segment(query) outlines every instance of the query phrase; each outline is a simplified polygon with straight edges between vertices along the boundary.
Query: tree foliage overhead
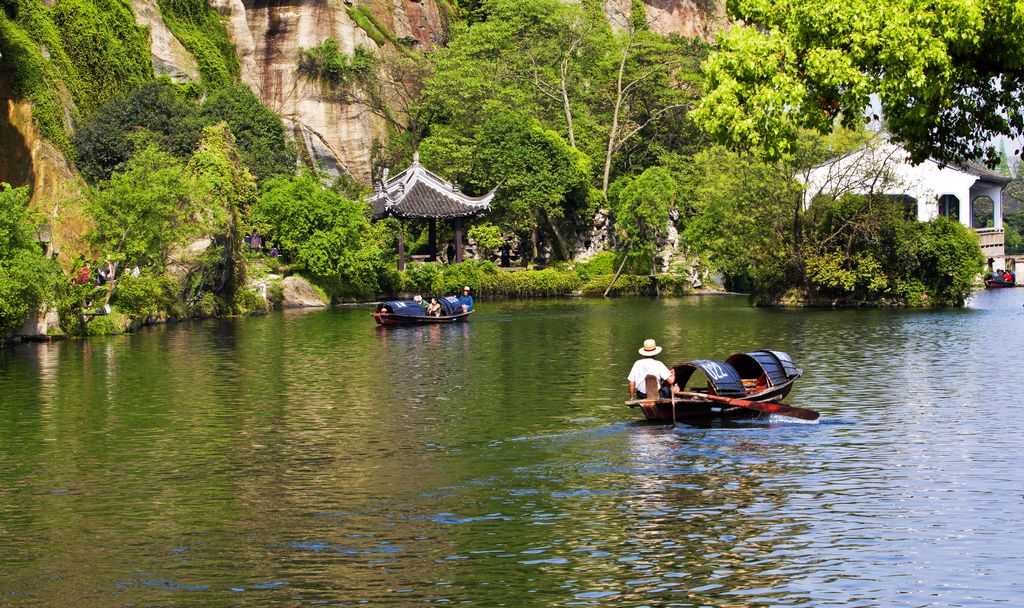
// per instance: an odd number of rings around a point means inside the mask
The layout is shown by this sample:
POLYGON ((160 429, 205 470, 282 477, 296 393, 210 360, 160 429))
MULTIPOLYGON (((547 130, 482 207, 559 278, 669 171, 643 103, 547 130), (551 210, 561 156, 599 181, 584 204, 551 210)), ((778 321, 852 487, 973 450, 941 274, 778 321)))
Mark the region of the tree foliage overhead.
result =
POLYGON ((996 136, 1024 136, 1024 120, 1020 92, 1024 86, 1024 46, 1009 42, 1024 39, 1024 9, 1020 4, 998 0, 939 0, 925 3, 908 0, 731 0, 728 5, 731 17, 745 21, 719 36, 719 48, 704 65, 707 93, 692 117, 718 140, 738 149, 756 148, 769 158, 779 158, 793 149, 799 126, 827 133, 837 120, 849 128, 861 122, 873 96, 877 94, 888 130, 908 147, 917 163, 929 157, 954 161, 983 157, 995 164, 998 150, 986 143, 996 136))

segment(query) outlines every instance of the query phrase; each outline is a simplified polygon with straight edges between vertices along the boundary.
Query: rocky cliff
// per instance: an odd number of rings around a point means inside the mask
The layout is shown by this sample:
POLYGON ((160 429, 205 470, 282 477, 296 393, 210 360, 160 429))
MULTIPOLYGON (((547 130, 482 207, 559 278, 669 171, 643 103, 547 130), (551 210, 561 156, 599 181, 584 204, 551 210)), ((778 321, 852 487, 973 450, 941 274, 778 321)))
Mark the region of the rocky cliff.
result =
MULTIPOLYGON (((382 37, 377 28, 385 30, 389 40, 401 40, 427 52, 443 43, 455 11, 448 0, 358 0, 293 0, 285 3, 266 0, 207 0, 221 15, 238 55, 241 80, 254 89, 266 105, 281 115, 293 133, 299 152, 330 170, 346 172, 365 184, 370 181, 372 143, 386 137, 386 124, 364 104, 334 97, 296 73, 301 50, 322 44, 327 37, 337 40, 340 50, 351 55, 357 45, 380 51, 382 37)), ((43 139, 27 120, 32 106, 12 99, 0 73, 0 169, 0 180, 16 185, 33 184, 33 201, 58 198, 63 184, 74 181, 73 170, 60 151, 43 139)), ((148 28, 154 74, 168 76, 178 82, 197 81, 201 74, 196 60, 168 27, 160 13, 157 0, 130 0, 138 24, 148 28)), ((655 31, 710 38, 725 25, 724 0, 644 0, 650 24, 655 31)), ((632 0, 603 0, 613 24, 628 15, 632 0)))
MULTIPOLYGON (((358 44, 372 49, 379 46, 354 16, 354 9, 365 12, 397 39, 415 39, 417 48, 429 51, 442 43, 447 34, 451 8, 447 0, 368 0, 357 4, 352 0, 298 0, 286 3, 263 0, 210 0, 227 22, 229 33, 238 51, 242 80, 256 91, 266 105, 281 115, 292 130, 299 150, 329 169, 348 172, 364 184, 370 180, 372 141, 385 138, 385 124, 364 105, 333 99, 318 86, 301 78, 296 71, 301 49, 317 46, 329 37, 334 38, 343 52, 350 54, 358 44)), ((663 33, 672 32, 711 39, 725 24, 724 0, 646 0, 645 5, 652 28, 663 33)), ((609 16, 629 14, 630 0, 605 0, 609 16)), ((169 48, 158 53, 154 34, 154 57, 166 58, 172 54, 169 48)), ((185 73, 189 66, 181 65, 179 71, 185 73)), ((154 0, 135 0, 137 5, 154 0)))

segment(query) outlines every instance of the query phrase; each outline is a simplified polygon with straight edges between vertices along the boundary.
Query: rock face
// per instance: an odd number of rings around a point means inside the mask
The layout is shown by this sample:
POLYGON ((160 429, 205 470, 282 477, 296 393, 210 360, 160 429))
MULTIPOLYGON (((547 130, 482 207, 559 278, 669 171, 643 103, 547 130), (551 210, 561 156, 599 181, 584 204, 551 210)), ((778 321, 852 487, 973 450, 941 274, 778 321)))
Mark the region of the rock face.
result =
MULTIPOLYGON (((369 183, 371 172, 371 152, 374 140, 384 140, 387 125, 365 105, 334 99, 316 84, 308 82, 295 72, 301 49, 317 46, 330 36, 336 40, 341 51, 350 55, 358 44, 373 49, 380 48, 350 15, 349 10, 355 8, 369 13, 397 38, 416 39, 418 49, 429 51, 442 43, 447 34, 448 24, 440 0, 296 0, 282 4, 265 0, 208 0, 227 21, 229 33, 238 51, 243 81, 252 87, 266 105, 281 115, 294 134, 297 147, 311 160, 322 163, 328 171, 347 172, 362 183, 369 183)), ((649 22, 655 31, 710 38, 726 24, 724 0, 645 0, 649 22)), ((629 14, 630 0, 605 0, 606 10, 614 24, 629 14)), ((133 0, 137 2, 151 2, 155 0, 133 0)))
MULTIPOLYGON (((725 0, 643 0, 648 22, 652 31, 662 34, 676 33, 688 37, 698 37, 708 40, 713 39, 716 33, 728 26, 728 20, 726 15, 725 0)), ((628 21, 631 10, 631 0, 604 0, 605 11, 613 25, 624 27, 628 21)))
MULTIPOLYGON (((345 171, 364 183, 370 182, 371 152, 373 141, 385 137, 385 123, 361 103, 349 103, 333 98, 317 84, 308 81, 296 72, 301 50, 322 44, 327 37, 337 40, 341 52, 352 54, 357 45, 378 50, 378 44, 358 25, 348 11, 356 3, 318 0, 297 0, 286 4, 257 0, 211 0, 219 13, 226 17, 230 35, 239 53, 242 80, 258 94, 266 105, 282 116, 294 133, 297 147, 312 160, 320 162, 330 171, 345 171)), ((358 4, 359 10, 367 12, 398 38, 416 39, 419 49, 431 50, 443 37, 447 28, 436 0, 375 0, 358 4)))
POLYGON ((70 204, 83 185, 71 165, 60 150, 41 136, 32 120, 32 104, 26 101, 13 101, 5 78, 0 77, 0 181, 18 187, 27 185, 31 187, 31 206, 49 219, 51 234, 48 251, 62 252, 65 244, 78 242, 87 225, 79 209, 70 204))
POLYGON ((324 307, 328 304, 322 300, 310 284, 304 279, 294 276, 288 276, 282 282, 282 301, 281 303, 284 308, 297 308, 324 307))
POLYGON ((196 60, 169 30, 161 17, 156 0, 132 0, 136 23, 149 28, 150 44, 154 73, 158 76, 167 76, 173 81, 179 83, 190 81, 199 81, 200 76, 196 60))

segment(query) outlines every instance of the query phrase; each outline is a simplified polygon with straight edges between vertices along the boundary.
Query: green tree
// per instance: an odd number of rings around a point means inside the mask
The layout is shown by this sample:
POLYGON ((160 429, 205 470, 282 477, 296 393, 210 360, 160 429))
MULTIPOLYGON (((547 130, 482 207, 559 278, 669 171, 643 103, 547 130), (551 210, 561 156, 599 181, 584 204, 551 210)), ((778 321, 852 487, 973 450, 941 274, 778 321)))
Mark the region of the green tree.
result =
POLYGON ((197 151, 188 162, 189 190, 196 216, 212 239, 215 249, 219 251, 219 259, 210 282, 215 293, 222 296, 229 309, 234 309, 236 289, 245 282, 242 254, 242 220, 257 199, 256 180, 242 163, 231 132, 226 123, 222 122, 205 128, 197 151))
POLYGON ((304 169, 297 176, 272 178, 263 185, 263 192, 253 209, 252 220, 276 244, 284 257, 292 262, 295 269, 303 272, 334 295, 342 297, 364 297, 374 294, 379 286, 379 276, 384 266, 384 255, 377 238, 366 238, 375 234, 368 219, 369 211, 367 204, 349 200, 326 186, 322 175, 304 169))
POLYGON ((79 170, 90 183, 109 179, 113 171, 131 158, 136 151, 137 131, 146 131, 150 136, 150 140, 179 159, 186 160, 196 147, 202 126, 196 107, 182 95, 181 90, 165 78, 147 83, 131 93, 116 98, 105 104, 80 125, 73 138, 79 170))
POLYGON ((512 113, 499 114, 482 126, 478 137, 473 143, 452 147, 442 138, 424 140, 421 150, 426 163, 447 166, 457 165, 459 161, 448 154, 466 155, 472 159, 464 180, 472 190, 484 191, 502 183, 492 205, 497 219, 513 231, 531 237, 534 260, 539 256, 540 230, 543 226, 552 232, 564 260, 570 255, 558 224, 566 217, 574 217, 592 212, 595 198, 589 185, 592 178, 589 157, 570 147, 558 133, 545 129, 537 122, 512 113))
POLYGON ((997 151, 990 141, 996 136, 1016 137, 1024 134, 1024 123, 1019 92, 1024 84, 1024 48, 1004 41, 1024 39, 1024 24, 1017 4, 998 0, 917 2, 909 0, 735 0, 728 5, 730 16, 743 22, 719 36, 719 48, 704 65, 706 95, 691 116, 718 140, 738 149, 756 148, 769 158, 779 158, 795 147, 799 126, 827 133, 837 120, 849 128, 862 122, 872 95, 877 95, 888 131, 907 146, 916 162, 932 158, 961 161, 984 156, 990 164, 997 162, 997 151))
POLYGON ((50 296, 59 272, 55 262, 44 257, 40 247, 34 240, 34 219, 27 209, 29 194, 28 187, 13 189, 6 183, 0 183, 0 346, 4 343, 8 335, 26 321, 30 313, 36 310, 50 296))
POLYGON ((615 211, 615 225, 629 253, 651 257, 651 275, 656 274, 656 253, 660 242, 666 235, 672 212, 678 212, 678 184, 669 171, 662 167, 650 167, 623 188, 619 194, 615 211))
POLYGON ((191 216, 189 187, 183 162, 151 143, 142 148, 124 165, 124 169, 95 187, 86 206, 96 224, 86 235, 91 242, 99 247, 109 259, 119 266, 123 264, 163 268, 172 247, 184 243, 194 232, 194 226, 188 221, 191 216))
POLYGON ((261 103, 249 87, 243 84, 233 84, 224 88, 209 98, 202 106, 202 115, 209 124, 224 120, 229 126, 242 161, 259 182, 276 175, 289 175, 295 172, 295 151, 286 136, 284 126, 280 117, 261 103))

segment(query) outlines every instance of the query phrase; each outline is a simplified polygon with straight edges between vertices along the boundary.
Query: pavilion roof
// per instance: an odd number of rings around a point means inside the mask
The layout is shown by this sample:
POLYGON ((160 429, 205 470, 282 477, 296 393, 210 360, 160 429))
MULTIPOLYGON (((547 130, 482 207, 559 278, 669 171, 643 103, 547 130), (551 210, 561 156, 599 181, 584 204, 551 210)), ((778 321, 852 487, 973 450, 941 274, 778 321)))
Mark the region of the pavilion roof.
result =
POLYGON ((475 216, 489 210, 496 188, 484 195, 477 197, 469 196, 461 192, 455 184, 444 179, 428 170, 419 163, 418 153, 414 153, 413 164, 389 179, 386 174, 379 184, 375 184, 375 192, 369 199, 375 218, 382 218, 390 215, 401 218, 436 218, 440 219, 475 216))

